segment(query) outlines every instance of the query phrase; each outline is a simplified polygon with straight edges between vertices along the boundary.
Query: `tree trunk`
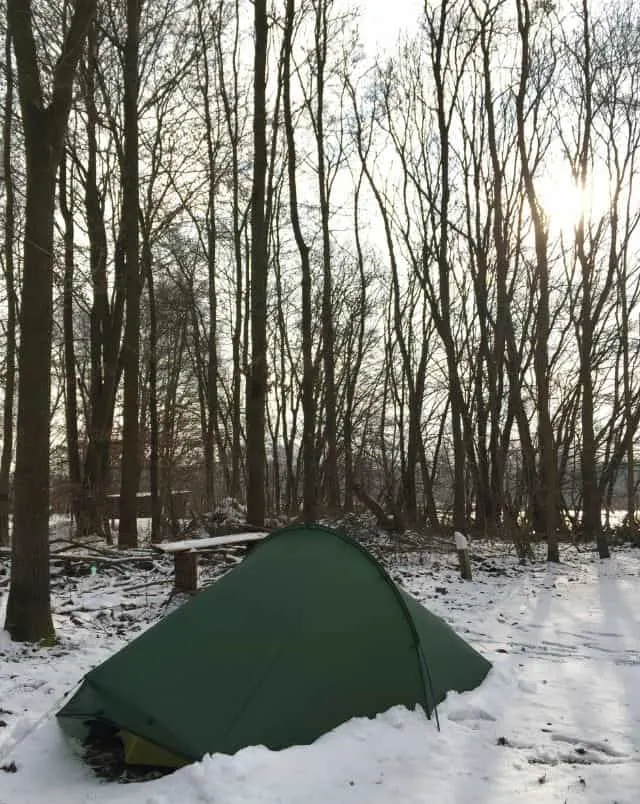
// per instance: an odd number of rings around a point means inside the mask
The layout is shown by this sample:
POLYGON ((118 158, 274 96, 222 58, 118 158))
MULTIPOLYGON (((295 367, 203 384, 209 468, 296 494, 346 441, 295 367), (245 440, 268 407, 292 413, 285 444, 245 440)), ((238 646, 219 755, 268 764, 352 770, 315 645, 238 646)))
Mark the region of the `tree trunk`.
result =
POLYGON ((240 132, 238 112, 240 94, 239 90, 238 59, 240 28, 239 7, 236 1, 231 61, 231 77, 227 78, 224 67, 225 55, 222 39, 222 25, 217 26, 216 44, 219 69, 219 92, 222 102, 231 155, 230 177, 232 201, 231 205, 233 256, 235 282, 234 295, 234 314, 232 344, 232 396, 231 423, 231 484, 228 492, 232 498, 239 498, 241 490, 241 385, 243 370, 241 355, 245 285, 243 265, 242 229, 244 225, 240 197, 242 177, 240 167, 240 132), (230 94, 227 84, 230 84, 230 94))
POLYGON ((49 138, 43 125, 41 136, 32 138, 27 153, 27 195, 22 298, 16 465, 15 480, 15 511, 11 585, 7 611, 6 628, 15 641, 53 640, 54 636, 49 597, 49 406, 52 311, 52 286, 53 219, 55 184, 55 166, 51 160, 49 138), (43 404, 45 391, 47 404, 43 404))
POLYGON ((53 240, 56 176, 72 99, 73 80, 89 24, 95 12, 95 0, 78 0, 54 70, 54 82, 49 105, 44 105, 30 0, 10 0, 8 9, 15 50, 24 133, 27 177, 26 184, 24 254, 19 365, 14 535, 12 542, 12 571, 5 626, 13 639, 20 641, 52 641, 55 637, 51 614, 49 590, 49 446, 50 424, 50 371, 53 316, 53 240))
POLYGON ((340 505, 340 487, 338 475, 337 444, 337 400, 335 374, 335 355, 333 311, 333 288, 330 219, 330 184, 327 174, 326 147, 324 131, 325 99, 325 71, 329 36, 328 25, 328 0, 320 0, 315 7, 315 65, 317 89, 316 96, 316 138, 318 169, 318 184, 322 237, 322 261, 323 273, 322 296, 322 315, 321 319, 324 379, 324 419, 326 450, 325 471, 326 502, 330 513, 336 514, 340 505))
POLYGON ((141 0, 127 0, 127 33, 124 62, 124 128, 125 146, 123 172, 123 217, 126 264, 126 315, 123 348, 124 381, 120 515, 118 543, 120 547, 136 547, 138 543, 137 520, 137 496, 139 477, 139 389, 140 303, 141 288, 139 263, 138 182, 138 85, 139 21, 141 0))
POLYGON ((508 276, 510 245, 505 219, 508 215, 509 205, 505 201, 505 193, 502 160, 499 151, 494 105, 494 91, 492 78, 490 54, 493 36, 493 23, 485 17, 482 21, 481 35, 484 87, 484 106, 487 118, 487 134, 493 174, 493 235, 495 254, 496 305, 493 349, 487 349, 487 374, 490 405, 489 415, 491 428, 489 438, 490 474, 487 478, 485 508, 489 538, 496 536, 498 526, 503 520, 505 503, 504 489, 505 453, 502 446, 508 439, 508 432, 503 436, 500 426, 504 393, 504 366, 508 326, 511 322, 508 288, 508 276))
MULTIPOLYGON (((620 332, 620 346, 622 361, 623 385, 623 406, 625 426, 626 486, 626 515, 625 520, 628 527, 635 530, 636 501, 635 464, 634 431, 631 424, 633 416, 632 374, 630 364, 630 332, 627 289, 626 290, 627 273, 624 267, 619 267, 618 283, 619 305, 621 321, 620 332)), ((623 266, 625 261, 621 261, 623 266)))
POLYGON ((538 306, 535 325, 534 372, 536 384, 536 406, 538 422, 539 462, 535 517, 535 526, 547 541, 547 559, 552 562, 559 562, 558 540, 556 528, 557 520, 557 477, 554 438, 550 409, 550 385, 548 347, 550 331, 550 302, 547 228, 536 192, 525 136, 525 101, 531 67, 529 45, 531 18, 528 0, 517 0, 518 27, 521 47, 520 75, 516 103, 517 133, 518 148, 525 191, 534 229, 538 290, 538 306))
POLYGON ((309 249, 302 232, 298 206, 296 150, 292 114, 290 79, 292 42, 294 25, 294 0, 287 0, 286 8, 285 27, 282 49, 283 110, 287 147, 287 163, 289 182, 290 214, 294 235, 300 258, 301 318, 303 365, 302 388, 303 428, 302 444, 304 473, 303 478, 303 509, 305 521, 310 522, 317 518, 317 456, 315 442, 316 406, 314 393, 315 387, 315 374, 313 361, 312 324, 311 274, 309 249))
POLYGON ((143 265, 147 280, 149 312, 149 415, 150 432, 149 453, 149 477, 151 504, 151 542, 158 542, 162 540, 162 503, 159 492, 159 419, 157 392, 158 335, 157 330, 157 319, 151 248, 149 240, 149 233, 145 231, 143 247, 143 265))
MULTIPOLYGON (((582 208, 576 229, 576 251, 581 270, 582 303, 580 313, 578 343, 579 347, 580 381, 582 389, 581 421, 583 442, 581 463, 583 502, 583 527, 585 538, 597 542, 600 558, 609 558, 608 539, 602 529, 601 514, 601 496, 597 473, 596 437, 595 433, 593 363, 594 331, 593 292, 593 277, 594 273, 593 254, 587 253, 586 246, 585 217, 586 211, 582 208)), ((591 154, 591 144, 593 120, 593 87, 589 4, 582 0, 583 48, 581 69, 583 81, 582 92, 584 108, 578 167, 578 176, 582 192, 586 194, 591 154)))
POLYGON ((11 161, 12 147, 13 97, 13 80, 11 44, 11 27, 8 19, 5 43, 5 69, 6 85, 3 130, 3 170, 5 189, 4 251, 4 268, 6 299, 5 379, 3 409, 2 440, 2 453, 0 459, 0 546, 8 546, 10 542, 9 522, 10 500, 10 475, 13 452, 15 388, 16 370, 16 327, 17 305, 14 271, 15 207, 12 165, 11 161))
POLYGON ((67 164, 66 155, 61 162, 59 174, 59 192, 60 208, 64 223, 64 272, 63 305, 64 360, 65 374, 65 416, 69 478, 72 498, 72 511, 77 525, 80 518, 82 480, 78 433, 78 415, 73 313, 74 261, 74 220, 73 207, 70 203, 73 193, 68 181, 67 164))
POLYGON ((89 28, 86 65, 83 76, 85 91, 87 151, 86 155, 85 202, 92 294, 92 303, 90 313, 90 360, 89 413, 87 425, 87 445, 84 462, 83 495, 79 528, 81 532, 102 535, 110 542, 111 534, 105 513, 106 505, 105 496, 108 483, 109 456, 116 391, 120 376, 119 361, 124 302, 122 237, 120 232, 114 248, 115 284, 112 302, 110 306, 107 276, 107 240, 104 216, 104 200, 100 193, 97 168, 98 148, 97 124, 98 116, 95 101, 95 80, 97 52, 96 27, 94 22, 89 28))
POLYGON ((451 318, 451 304, 449 240, 449 208, 451 196, 450 171, 451 146, 450 141, 451 116, 447 110, 446 69, 448 57, 445 46, 445 34, 448 22, 448 6, 443 2, 433 35, 433 51, 432 58, 436 94, 436 114, 438 125, 438 144, 440 152, 440 190, 441 194, 438 212, 439 225, 435 245, 439 282, 439 300, 430 295, 430 301, 435 323, 441 338, 446 356, 449 390, 451 401, 451 427, 453 443, 453 502, 452 521, 453 529, 462 532, 467 531, 466 490, 466 458, 473 460, 472 449, 467 456, 465 443, 470 437, 468 433, 466 439, 464 421, 465 405, 458 368, 458 360, 451 318))
POLYGON ((253 180, 251 203, 251 286, 250 290, 251 310, 251 358, 247 383, 246 417, 247 421, 247 521, 253 526, 260 527, 264 526, 265 510, 265 414, 267 371, 266 307, 268 262, 267 255, 267 233, 265 219, 265 191, 267 167, 266 126, 266 68, 268 29, 266 0, 255 0, 254 5, 254 100, 253 141, 254 145, 253 180))
MULTIPOLYGON (((207 39, 208 35, 203 16, 206 3, 200 1, 197 5, 198 36, 202 52, 202 83, 200 88, 204 114, 208 177, 206 222, 206 253, 208 277, 208 307, 209 319, 206 354, 206 369, 203 369, 201 380, 205 390, 202 396, 202 427, 204 443, 205 491, 207 510, 214 510, 216 494, 215 484, 216 468, 216 443, 218 412, 217 294, 216 271, 217 245, 217 222, 216 195, 218 179, 216 157, 218 147, 212 111, 210 90, 211 80, 207 39)), ((197 318, 194 314, 194 333, 198 333, 197 318)))
POLYGON ((346 388, 345 393, 343 430, 344 446, 344 512, 353 511, 355 474, 354 463, 354 428, 355 398, 360 376, 361 367, 364 356, 364 344, 367 313, 367 284, 364 267, 365 261, 359 231, 360 195, 364 174, 361 168, 355 190, 354 205, 354 231, 359 282, 359 299, 357 317, 354 323, 357 334, 354 339, 355 358, 350 365, 345 377, 346 388))

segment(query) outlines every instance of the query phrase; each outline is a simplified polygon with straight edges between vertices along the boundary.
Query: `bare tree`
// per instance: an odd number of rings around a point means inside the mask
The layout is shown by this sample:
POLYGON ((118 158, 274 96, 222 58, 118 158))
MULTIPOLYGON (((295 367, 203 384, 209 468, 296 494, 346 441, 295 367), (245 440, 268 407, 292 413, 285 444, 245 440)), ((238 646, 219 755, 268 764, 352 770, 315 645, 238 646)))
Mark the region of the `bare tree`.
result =
POLYGON ((71 487, 72 511, 75 518, 79 520, 82 503, 81 499, 82 477, 78 429, 78 416, 73 304, 75 272, 75 217, 73 185, 68 165, 71 161, 66 152, 61 161, 59 172, 59 205, 64 224, 63 240, 64 244, 63 305, 64 370, 65 379, 65 418, 69 479, 71 487))
POLYGON ((314 70, 316 78, 315 108, 311 108, 312 123, 316 140, 318 193, 321 219, 323 283, 322 296, 322 333, 324 380, 324 420, 326 439, 325 482, 327 493, 327 504, 330 511, 336 512, 340 504, 337 450, 337 404, 336 395, 333 293, 332 250, 330 226, 331 206, 331 195, 333 180, 344 158, 342 142, 338 140, 334 158, 330 159, 326 126, 327 104, 328 60, 330 41, 338 38, 339 30, 332 21, 333 0, 313 0, 314 20, 314 70))
POLYGON ((265 514, 265 413, 267 377, 266 308, 268 262, 267 249, 267 231, 265 217, 265 202, 267 167, 266 117, 266 74, 268 27, 266 0, 254 0, 254 30, 255 36, 254 69, 253 138, 254 147, 253 164, 253 182, 251 204, 251 356, 247 381, 247 519, 253 526, 263 526, 265 514))
POLYGON ((230 163, 227 177, 231 187, 230 203, 233 276, 235 291, 233 310, 232 357, 232 404, 231 485, 229 492, 233 498, 240 498, 241 466, 241 393, 243 369, 241 357, 245 287, 243 237, 249 211, 245 192, 243 195, 243 178, 241 166, 244 131, 247 120, 240 112, 246 106, 243 89, 240 85, 241 18, 239 4, 236 0, 230 25, 230 37, 224 37, 224 27, 220 18, 216 26, 215 39, 216 60, 218 69, 218 89, 229 147, 230 163))
POLYGON ((140 354, 140 308, 141 286, 139 259, 139 184, 138 107, 139 68, 139 31, 142 0, 127 0, 126 11, 126 39, 124 51, 124 128, 123 201, 122 221, 124 229, 123 238, 125 261, 126 312, 122 359, 124 370, 123 422, 122 441, 122 461, 118 544, 122 547, 137 546, 137 496, 139 480, 139 376, 140 354))
POLYGON ((113 281, 109 282, 109 242, 105 212, 112 169, 110 161, 99 146, 99 141, 107 143, 106 151, 116 150, 117 161, 122 162, 122 151, 105 73, 109 70, 108 51, 100 50, 105 38, 99 35, 98 26, 95 20, 89 28, 87 53, 79 74, 85 110, 86 158, 79 149, 74 153, 78 182, 84 189, 84 204, 89 252, 88 256, 91 297, 89 313, 89 378, 84 380, 86 420, 82 495, 78 523, 80 531, 104 535, 110 542, 111 536, 105 512, 105 496, 109 482, 109 460, 116 394, 121 373, 120 350, 124 312, 124 260, 121 232, 117 234, 113 250, 113 281), (105 126, 99 122, 105 118, 109 123, 105 126))
POLYGON ((306 521, 313 521, 317 515, 317 454, 315 440, 316 426, 315 371, 313 356, 312 323, 312 283, 309 247, 305 240, 300 222, 297 181, 297 163, 291 90, 292 54, 295 18, 295 0, 287 0, 282 51, 283 108, 284 126, 286 136, 290 207, 290 216, 300 260, 302 359, 302 395, 303 427, 302 444, 304 473, 303 480, 303 512, 306 521))
POLYGON ((26 213, 19 363, 14 535, 12 547, 12 572, 5 627, 17 641, 35 641, 54 638, 49 595, 49 499, 50 371, 52 338, 53 244, 56 175, 62 155, 65 132, 71 106, 73 82, 90 23, 96 9, 96 0, 77 0, 56 61, 49 92, 45 95, 34 30, 33 11, 29 0, 10 0, 8 10, 16 57, 18 84, 24 134, 27 171, 26 213))
MULTIPOLYGON (((527 102, 528 94, 531 87, 531 43, 533 22, 529 0, 517 0, 517 21, 521 52, 520 71, 516 97, 517 139, 525 193, 534 231, 537 278, 537 312, 535 322, 535 339, 534 368, 536 384, 536 408, 538 420, 539 461, 537 505, 534 514, 534 527, 546 538, 548 549, 547 556, 549 561, 559 562, 557 531, 558 485, 554 437, 551 415, 550 380, 548 347, 550 335, 550 308, 548 230, 545 214, 536 189, 531 151, 527 136, 527 125, 531 120, 532 114, 527 102)), ((540 94, 548 85, 550 78, 548 73, 543 78, 543 85, 534 90, 536 94, 533 103, 539 102, 540 94)))
POLYGON ((6 84, 3 127, 3 176, 5 192, 4 241, 3 254, 3 271, 6 294, 5 353, 5 373, 3 407, 2 442, 2 453, 0 459, 0 545, 8 546, 10 542, 9 521, 10 475, 14 444, 14 413, 16 370, 16 335, 18 306, 16 292, 14 255, 15 233, 15 203, 12 152, 13 148, 12 129, 14 117, 14 94, 12 60, 11 24, 8 18, 5 36, 5 76, 6 84))

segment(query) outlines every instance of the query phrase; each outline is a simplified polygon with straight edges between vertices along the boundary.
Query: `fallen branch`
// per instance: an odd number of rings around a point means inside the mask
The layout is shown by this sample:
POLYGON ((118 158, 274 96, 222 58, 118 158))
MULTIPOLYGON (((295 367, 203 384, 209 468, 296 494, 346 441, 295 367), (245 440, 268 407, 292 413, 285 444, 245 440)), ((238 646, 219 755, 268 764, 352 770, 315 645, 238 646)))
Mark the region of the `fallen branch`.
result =
MULTIPOLYGON (((92 550, 98 553, 104 554, 106 555, 113 552, 113 548, 101 547, 92 543, 84 542, 68 538, 57 538, 50 541, 51 546, 59 544, 67 545, 70 547, 83 550, 92 550)), ((67 548, 64 547, 60 550, 52 551, 52 554, 58 554, 64 552, 67 548)))
POLYGON ((152 564, 158 559, 157 555, 151 554, 144 556, 135 556, 113 557, 98 555, 81 555, 70 553, 65 554, 57 554, 51 557, 52 562, 72 561, 85 562, 92 562, 98 564, 110 566, 137 565, 143 564, 146 565, 152 564))
POLYGON ((118 588, 124 594, 131 592, 135 592, 155 586, 165 585, 172 580, 170 575, 166 575, 165 577, 143 584, 136 584, 128 586, 118 586, 118 588))
POLYGON ((353 490, 356 496, 365 507, 373 513, 380 527, 395 532, 400 532, 404 531, 404 524, 400 515, 395 511, 389 514, 383 509, 381 505, 366 492, 359 484, 355 483, 353 486, 353 490))

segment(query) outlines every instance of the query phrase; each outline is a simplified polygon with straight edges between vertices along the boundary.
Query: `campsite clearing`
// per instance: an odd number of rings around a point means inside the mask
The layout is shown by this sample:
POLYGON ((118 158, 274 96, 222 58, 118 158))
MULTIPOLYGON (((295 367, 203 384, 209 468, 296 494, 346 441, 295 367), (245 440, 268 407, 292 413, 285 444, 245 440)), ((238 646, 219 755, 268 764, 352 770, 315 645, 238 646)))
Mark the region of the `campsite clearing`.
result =
MULTIPOLYGON (((13 644, 0 632, 0 749, 0 764, 17 770, 0 774, 1 804, 170 804, 176 801, 197 801, 206 804, 388 804, 391 800, 409 804, 637 804, 640 770, 640 550, 617 548, 609 562, 600 562, 592 549, 563 546, 560 566, 539 563, 521 568, 510 550, 497 545, 472 544, 474 582, 459 580, 455 555, 418 549, 402 553, 384 547, 390 576, 494 663, 485 681, 475 691, 451 695, 438 707, 442 732, 421 714, 398 706, 376 719, 355 718, 308 746, 275 751, 248 747, 232 757, 218 754, 155 781, 138 784, 104 783, 72 752, 53 715, 83 676, 164 614, 167 596, 166 567, 147 569, 132 565, 91 575, 54 578, 55 624, 61 641, 55 648, 39 649, 13 644)), ((7 592, 0 588, 0 616, 7 592)))

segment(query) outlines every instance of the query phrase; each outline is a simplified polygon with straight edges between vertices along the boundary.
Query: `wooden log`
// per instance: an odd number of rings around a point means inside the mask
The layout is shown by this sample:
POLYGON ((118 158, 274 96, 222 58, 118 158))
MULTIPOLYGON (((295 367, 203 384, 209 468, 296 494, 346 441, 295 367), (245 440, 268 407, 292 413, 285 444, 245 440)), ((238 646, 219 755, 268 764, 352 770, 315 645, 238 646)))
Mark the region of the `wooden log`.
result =
POLYGON ((459 560, 461 577, 465 580, 472 580, 472 573, 468 549, 468 545, 466 537, 461 532, 455 531, 454 536, 459 560))
POLYGON ((182 539, 178 541, 161 543, 153 546, 155 550, 169 554, 194 550, 200 552, 209 549, 215 549, 223 546, 240 545, 262 540, 267 536, 267 532, 252 532, 254 531, 228 535, 199 538, 182 539))
POLYGON ((194 550, 189 550, 174 553, 174 585, 175 591, 191 593, 196 592, 198 588, 198 553, 194 550))

